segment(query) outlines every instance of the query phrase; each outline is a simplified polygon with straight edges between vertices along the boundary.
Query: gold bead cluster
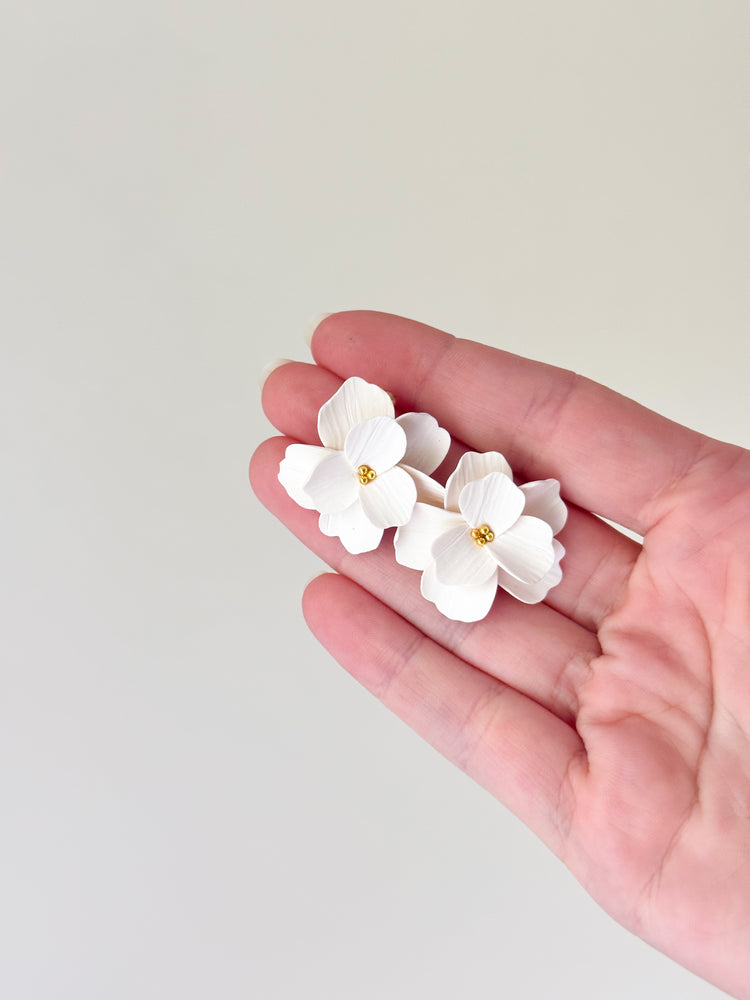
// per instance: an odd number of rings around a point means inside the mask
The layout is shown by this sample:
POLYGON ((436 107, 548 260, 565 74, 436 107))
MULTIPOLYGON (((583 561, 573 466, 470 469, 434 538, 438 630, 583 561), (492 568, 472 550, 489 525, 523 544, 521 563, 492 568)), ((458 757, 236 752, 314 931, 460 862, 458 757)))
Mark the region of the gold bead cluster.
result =
POLYGON ((377 478, 377 474, 372 468, 364 464, 359 466, 357 470, 360 484, 364 486, 372 482, 377 478))
POLYGON ((471 530, 471 536, 477 545, 482 546, 493 541, 495 537, 494 533, 487 524, 485 524, 471 530))

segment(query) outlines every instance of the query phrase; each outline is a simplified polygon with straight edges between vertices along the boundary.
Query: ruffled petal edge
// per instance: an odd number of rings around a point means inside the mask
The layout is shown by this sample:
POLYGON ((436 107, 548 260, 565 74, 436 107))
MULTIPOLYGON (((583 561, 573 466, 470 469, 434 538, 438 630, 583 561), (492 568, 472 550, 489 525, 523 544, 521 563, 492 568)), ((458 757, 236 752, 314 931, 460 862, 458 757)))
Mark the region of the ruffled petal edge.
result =
POLYGON ((434 561, 428 565, 421 577, 420 588, 423 597, 435 604, 438 610, 446 617, 452 620, 470 623, 478 621, 486 617, 492 607, 497 591, 497 574, 493 574, 486 582, 475 586, 454 586, 441 583, 437 576, 434 561))
POLYGON ((318 415, 318 434, 324 447, 339 450, 343 450, 347 435, 353 427, 365 420, 381 416, 393 418, 395 414, 393 402, 388 393, 378 386, 367 382, 361 378, 356 376, 346 380, 337 391, 321 408, 318 415))
POLYGON ((521 602, 528 604, 536 604, 545 600, 550 590, 559 584, 562 578, 562 571, 560 563, 565 554, 565 549, 557 539, 553 539, 552 543, 555 556, 555 560, 552 566, 541 580, 531 583, 524 583, 502 569, 498 568, 498 585, 521 602))
POLYGON ((439 536, 446 531, 463 523, 461 516, 427 504, 417 502, 409 522, 397 529, 394 539, 395 558, 399 564, 418 570, 424 570, 432 561, 432 545, 439 536))
POLYGON ((303 488, 319 464, 328 457, 336 453, 331 450, 314 445, 294 443, 288 446, 279 467, 278 480, 284 487, 289 496, 300 506, 307 509, 316 509, 315 504, 303 488))
POLYGON ((512 473, 510 465, 501 453, 492 451, 484 453, 468 452, 461 457, 456 468, 446 482, 446 508, 455 511, 459 510, 459 497, 464 487, 470 482, 481 479, 493 472, 500 472, 512 479, 512 473))
POLYGON ((558 480, 550 478, 524 484, 519 487, 525 496, 526 501, 524 509, 524 514, 539 518, 547 522, 556 536, 566 523, 568 511, 566 505, 560 496, 560 484, 558 480))
POLYGON ((402 460, 402 464, 410 466, 428 475, 435 471, 445 458, 449 450, 451 438, 449 432, 440 426, 437 420, 431 414, 416 412, 409 412, 397 418, 397 422, 405 430, 407 442, 405 455, 402 460))
POLYGON ((319 526, 322 533, 329 537, 338 537, 348 552, 355 555, 375 550, 380 544, 383 534, 383 529, 372 524, 363 511, 359 499, 345 510, 335 514, 322 514, 319 520, 319 526))

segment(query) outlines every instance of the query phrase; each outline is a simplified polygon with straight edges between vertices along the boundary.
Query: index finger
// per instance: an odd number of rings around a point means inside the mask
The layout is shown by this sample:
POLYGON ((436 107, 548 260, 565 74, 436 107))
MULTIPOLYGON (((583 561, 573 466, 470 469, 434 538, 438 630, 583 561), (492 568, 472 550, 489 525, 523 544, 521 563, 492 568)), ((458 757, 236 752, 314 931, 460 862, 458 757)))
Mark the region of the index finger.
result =
POLYGON ((468 340, 461 339, 409 319, 378 312, 358 311, 329 314, 315 329, 311 345, 316 362, 344 378, 357 374, 395 394, 399 407, 429 412, 454 435, 478 451, 501 450, 515 470, 528 479, 554 477, 560 480, 565 497, 576 504, 644 534, 653 521, 652 502, 672 484, 684 477, 710 440, 576 373, 533 361, 468 340))

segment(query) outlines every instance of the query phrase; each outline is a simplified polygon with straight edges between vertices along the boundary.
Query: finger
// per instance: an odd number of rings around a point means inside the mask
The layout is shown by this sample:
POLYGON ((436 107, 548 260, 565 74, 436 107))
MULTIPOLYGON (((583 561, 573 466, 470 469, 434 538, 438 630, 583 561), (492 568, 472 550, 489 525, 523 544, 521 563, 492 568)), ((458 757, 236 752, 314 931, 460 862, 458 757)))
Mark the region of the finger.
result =
POLYGON ((320 444, 317 427, 318 411, 326 401, 332 397, 342 384, 342 379, 320 366, 299 362, 290 361, 273 370, 263 384, 261 402, 267 417, 280 433, 305 443, 320 444))
POLYGON ((680 479, 697 460, 708 439, 658 415, 640 405, 580 376, 447 334, 410 320, 376 312, 346 312, 330 315, 317 326, 312 343, 315 361, 344 378, 357 374, 390 390, 404 408, 428 411, 455 436, 477 451, 498 450, 529 479, 556 477, 561 481, 565 495, 574 503, 644 534, 657 516, 659 495, 680 479))
POLYGON ((537 703, 472 666, 431 639, 355 583, 343 577, 328 574, 313 581, 306 590, 303 603, 305 617, 313 633, 345 669, 428 742, 498 798, 558 854, 563 854, 561 831, 567 825, 562 814, 573 812, 569 798, 570 776, 576 766, 585 766, 585 751, 577 733, 537 703))
POLYGON ((251 464, 251 481, 258 498, 298 536, 308 547, 333 568, 351 578, 394 609, 441 645, 460 654, 463 658, 528 695, 572 725, 578 710, 578 690, 589 675, 589 663, 601 650, 594 634, 544 604, 524 605, 500 591, 486 619, 470 625, 446 618, 420 594, 418 573, 396 563, 391 545, 385 544, 375 551, 361 555, 351 556, 336 538, 327 537, 318 530, 318 514, 300 507, 289 498, 277 478, 278 464, 290 439, 278 438, 266 442, 256 451, 251 464))
MULTIPOLYGON (((568 523, 559 538, 567 551, 562 582, 547 595, 546 603, 585 627, 594 630, 618 602, 640 551, 640 546, 597 518, 572 507, 569 511, 568 523)), ((341 380, 330 372, 317 366, 294 362, 276 369, 267 380, 263 392, 263 405, 268 418, 284 434, 307 443, 317 442, 317 412, 322 405, 340 386, 341 380)), ((460 443, 455 443, 448 457, 436 474, 439 479, 442 471, 451 472, 464 449, 460 443)))

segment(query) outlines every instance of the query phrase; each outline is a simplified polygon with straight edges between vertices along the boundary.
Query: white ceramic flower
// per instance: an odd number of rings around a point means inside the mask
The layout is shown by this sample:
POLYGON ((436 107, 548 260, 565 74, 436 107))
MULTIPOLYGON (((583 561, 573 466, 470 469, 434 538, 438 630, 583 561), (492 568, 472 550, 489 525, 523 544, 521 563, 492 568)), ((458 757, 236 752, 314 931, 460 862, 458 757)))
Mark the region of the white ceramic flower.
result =
POLYGON ((316 510, 321 514, 319 525, 325 535, 339 537, 348 551, 355 554, 374 550, 380 542, 385 528, 407 524, 418 499, 427 503, 441 503, 442 488, 428 477, 445 458, 451 438, 432 416, 424 413, 408 413, 396 419, 393 400, 385 390, 356 377, 347 380, 318 413, 318 431, 322 446, 295 444, 288 447, 278 477, 290 496, 303 507, 316 510))
POLYGON ((560 561, 565 550, 553 536, 564 526, 567 510, 559 495, 559 482, 551 479, 515 486, 509 464, 499 452, 465 454, 446 484, 443 509, 420 502, 416 504, 410 521, 398 529, 394 542, 397 562, 422 571, 421 593, 449 618, 468 622, 480 620, 490 611, 498 585, 525 603, 539 603, 561 579, 560 561))

